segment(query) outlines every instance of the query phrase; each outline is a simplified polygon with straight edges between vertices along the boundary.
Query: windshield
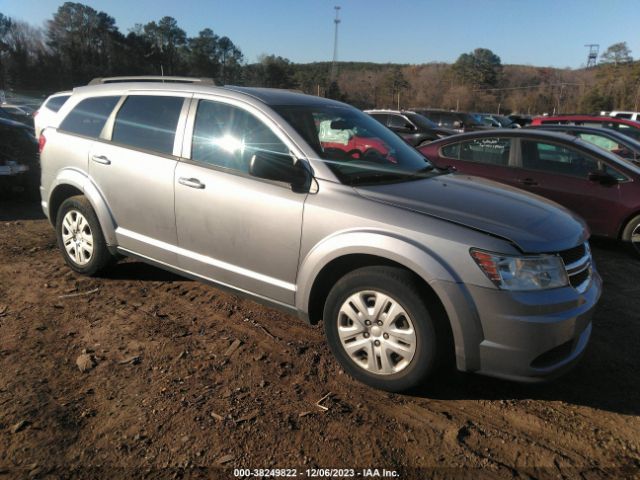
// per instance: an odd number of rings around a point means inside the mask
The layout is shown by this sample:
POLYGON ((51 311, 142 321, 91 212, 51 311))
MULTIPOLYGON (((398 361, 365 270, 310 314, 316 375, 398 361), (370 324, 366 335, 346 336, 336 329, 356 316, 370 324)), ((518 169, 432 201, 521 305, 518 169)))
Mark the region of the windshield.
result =
POLYGON ((318 159, 325 162, 337 176, 342 183, 353 185, 388 183, 410 180, 436 174, 435 169, 419 152, 408 145, 400 137, 371 117, 352 107, 339 105, 322 105, 286 106, 273 107, 307 142, 313 149, 318 159))
POLYGON ((437 129, 439 128, 437 124, 431 120, 422 115, 413 113, 407 113, 406 116, 414 123, 420 128, 433 129, 437 129))

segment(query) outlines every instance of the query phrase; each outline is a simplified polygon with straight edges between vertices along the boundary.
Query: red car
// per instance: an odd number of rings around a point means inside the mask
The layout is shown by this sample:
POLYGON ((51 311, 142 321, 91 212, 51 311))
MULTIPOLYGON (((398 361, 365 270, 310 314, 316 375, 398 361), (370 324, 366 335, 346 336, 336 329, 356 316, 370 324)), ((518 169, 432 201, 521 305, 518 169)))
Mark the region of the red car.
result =
POLYGON ((622 118, 613 117, 582 115, 562 115, 558 116, 545 116, 533 118, 531 125, 551 125, 555 124, 574 125, 581 125, 591 127, 607 128, 615 130, 637 140, 640 140, 640 122, 637 122, 622 118))
POLYGON ((418 149, 439 168, 454 167, 458 172, 487 178, 529 191, 557 202, 583 217, 594 234, 622 240, 632 245, 640 256, 640 167, 578 138, 555 132, 524 129, 504 129, 466 133, 438 140, 418 149))

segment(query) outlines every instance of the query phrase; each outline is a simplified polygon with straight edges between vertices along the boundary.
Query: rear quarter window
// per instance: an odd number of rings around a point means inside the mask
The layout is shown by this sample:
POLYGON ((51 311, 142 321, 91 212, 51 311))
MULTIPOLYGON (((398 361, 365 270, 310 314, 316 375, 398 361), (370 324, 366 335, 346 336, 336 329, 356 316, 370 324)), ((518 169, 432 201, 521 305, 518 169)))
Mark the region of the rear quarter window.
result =
POLYGON ((85 99, 78 103, 69 113, 60 124, 59 130, 66 132, 94 138, 98 138, 108 118, 116 104, 119 100, 121 96, 104 96, 85 99))
POLYGON ((48 100, 44 105, 45 108, 54 112, 58 112, 60 109, 66 102, 69 99, 70 95, 60 96, 54 97, 48 100))

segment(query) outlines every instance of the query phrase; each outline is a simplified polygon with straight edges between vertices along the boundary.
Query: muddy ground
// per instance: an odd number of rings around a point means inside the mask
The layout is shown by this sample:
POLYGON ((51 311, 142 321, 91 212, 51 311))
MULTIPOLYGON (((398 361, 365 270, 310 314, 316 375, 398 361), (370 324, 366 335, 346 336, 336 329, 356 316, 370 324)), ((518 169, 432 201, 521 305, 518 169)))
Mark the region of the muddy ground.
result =
POLYGON ((594 255, 606 287, 595 318, 592 341, 581 363, 565 377, 546 385, 528 386, 467 374, 447 372, 413 396, 389 394, 367 388, 341 372, 324 342, 321 326, 310 327, 290 316, 193 281, 189 281, 133 260, 120 263, 102 278, 84 278, 69 271, 55 245, 54 232, 35 204, 2 202, 0 206, 0 480, 18 478, 233 478, 235 469, 295 468, 299 478, 309 477, 313 468, 353 468, 357 479, 370 469, 395 471, 400 478, 640 478, 640 265, 614 243, 595 242, 594 255), (81 372, 76 361, 84 359, 89 371, 81 372))

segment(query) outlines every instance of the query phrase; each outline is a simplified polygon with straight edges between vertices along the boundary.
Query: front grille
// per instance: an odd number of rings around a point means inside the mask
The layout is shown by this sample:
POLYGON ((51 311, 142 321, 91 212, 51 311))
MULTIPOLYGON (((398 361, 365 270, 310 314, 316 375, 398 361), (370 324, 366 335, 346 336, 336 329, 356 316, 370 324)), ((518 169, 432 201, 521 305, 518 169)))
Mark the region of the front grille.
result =
POLYGON ((559 253, 565 264, 565 265, 569 265, 574 263, 584 257, 586 249, 585 244, 583 244, 578 246, 571 249, 560 252, 559 253))
POLYGON ((588 280, 591 274, 591 270, 592 269, 588 268, 580 272, 569 277, 571 285, 575 288, 579 288, 580 286, 588 280))
POLYGON ((591 264, 592 263, 590 249, 587 242, 576 247, 558 253, 563 261, 571 286, 581 293, 585 291, 589 283, 592 271, 591 264))

